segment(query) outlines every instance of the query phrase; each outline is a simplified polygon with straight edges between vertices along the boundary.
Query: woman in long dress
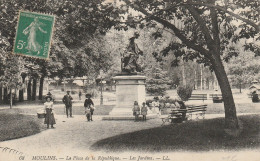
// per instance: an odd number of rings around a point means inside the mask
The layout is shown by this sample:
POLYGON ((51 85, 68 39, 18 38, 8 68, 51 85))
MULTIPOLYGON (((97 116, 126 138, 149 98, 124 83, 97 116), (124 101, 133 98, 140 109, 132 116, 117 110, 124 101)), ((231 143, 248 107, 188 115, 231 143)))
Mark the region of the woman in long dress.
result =
POLYGON ((53 128, 55 127, 52 125, 56 124, 53 111, 53 102, 51 101, 52 99, 49 95, 46 99, 48 100, 44 103, 44 109, 45 107, 46 114, 44 122, 44 124, 47 124, 47 127, 48 129, 50 124, 52 129, 53 128))

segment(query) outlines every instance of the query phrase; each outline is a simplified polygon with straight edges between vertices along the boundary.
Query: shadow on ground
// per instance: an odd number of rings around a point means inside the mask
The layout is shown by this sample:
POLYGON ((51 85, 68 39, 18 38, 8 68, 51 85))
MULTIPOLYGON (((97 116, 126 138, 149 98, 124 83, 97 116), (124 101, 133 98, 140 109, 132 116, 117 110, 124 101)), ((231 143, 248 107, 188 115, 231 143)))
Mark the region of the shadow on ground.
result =
POLYGON ((134 151, 138 151, 157 152, 161 151, 165 152, 170 151, 199 151, 222 150, 233 150, 252 149, 260 147, 260 115, 248 115, 239 117, 239 119, 243 125, 243 130, 240 136, 236 137, 232 137, 225 134, 223 127, 224 123, 224 119, 220 118, 208 120, 191 121, 179 124, 175 124, 144 130, 133 132, 115 136, 101 140, 92 145, 91 148, 93 150, 103 150, 108 152, 127 151, 129 150, 134 151))

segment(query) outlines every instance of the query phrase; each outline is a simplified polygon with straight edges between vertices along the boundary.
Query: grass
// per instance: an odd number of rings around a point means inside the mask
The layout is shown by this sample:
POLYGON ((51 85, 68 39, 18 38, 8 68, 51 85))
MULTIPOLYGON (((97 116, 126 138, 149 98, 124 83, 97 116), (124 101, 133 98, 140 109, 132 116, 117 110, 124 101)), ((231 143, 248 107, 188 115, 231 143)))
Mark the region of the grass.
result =
POLYGON ((4 112, 2 111, 0 111, 0 141, 10 140, 13 139, 29 136, 40 132, 44 129, 43 126, 42 120, 38 119, 34 116, 31 116, 19 114, 17 112, 19 111, 15 110, 4 110, 4 112))
POLYGON ((107 138, 99 141, 92 145, 91 149, 96 150, 100 150, 111 151, 115 152, 128 150, 135 151, 159 152, 161 151, 165 152, 170 151, 198 151, 221 150, 236 150, 248 148, 260 148, 260 126, 258 126, 260 123, 260 115, 247 115, 247 116, 238 117, 243 126, 243 130, 240 136, 236 137, 232 137, 225 134, 223 127, 224 119, 222 118, 207 120, 203 120, 186 122, 181 124, 174 124, 150 129, 133 132, 107 138))
MULTIPOLYGON (((260 104, 254 103, 237 103, 236 105, 236 109, 237 113, 260 113, 260 109, 259 106, 260 104)), ((209 103, 207 109, 206 114, 224 114, 224 112, 225 114, 224 107, 223 103, 211 103, 210 105, 209 103)))

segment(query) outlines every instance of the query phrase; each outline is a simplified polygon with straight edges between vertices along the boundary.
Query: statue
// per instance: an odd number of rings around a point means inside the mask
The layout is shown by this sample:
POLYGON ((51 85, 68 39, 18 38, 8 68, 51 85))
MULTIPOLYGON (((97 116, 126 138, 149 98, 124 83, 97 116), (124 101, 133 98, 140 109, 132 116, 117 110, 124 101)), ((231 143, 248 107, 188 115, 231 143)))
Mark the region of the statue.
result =
POLYGON ((121 60, 121 68, 122 72, 125 72, 129 74, 133 74, 138 72, 142 72, 142 69, 140 65, 138 64, 137 60, 139 59, 139 55, 143 56, 143 53, 139 48, 135 42, 135 38, 136 40, 139 36, 140 35, 136 32, 135 31, 133 38, 132 36, 129 40, 129 44, 125 51, 122 59, 121 60))

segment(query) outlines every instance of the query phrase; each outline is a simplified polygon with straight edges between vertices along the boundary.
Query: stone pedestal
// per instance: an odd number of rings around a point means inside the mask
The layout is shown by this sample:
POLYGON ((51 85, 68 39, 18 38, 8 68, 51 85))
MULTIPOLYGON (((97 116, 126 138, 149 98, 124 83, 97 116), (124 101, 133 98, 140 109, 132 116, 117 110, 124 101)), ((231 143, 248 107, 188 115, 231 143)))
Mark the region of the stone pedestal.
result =
MULTIPOLYGON (((109 114, 109 116, 107 116, 103 117, 103 120, 114 120, 118 119, 119 120, 123 120, 134 119, 133 113, 132 109, 134 105, 134 101, 137 101, 141 109, 141 106, 144 101, 145 102, 146 93, 145 88, 145 83, 146 77, 141 75, 120 75, 122 76, 117 76, 113 78, 116 82, 116 105, 113 109, 109 114)), ((148 111, 147 119, 151 118, 151 113, 152 112, 148 111)))

